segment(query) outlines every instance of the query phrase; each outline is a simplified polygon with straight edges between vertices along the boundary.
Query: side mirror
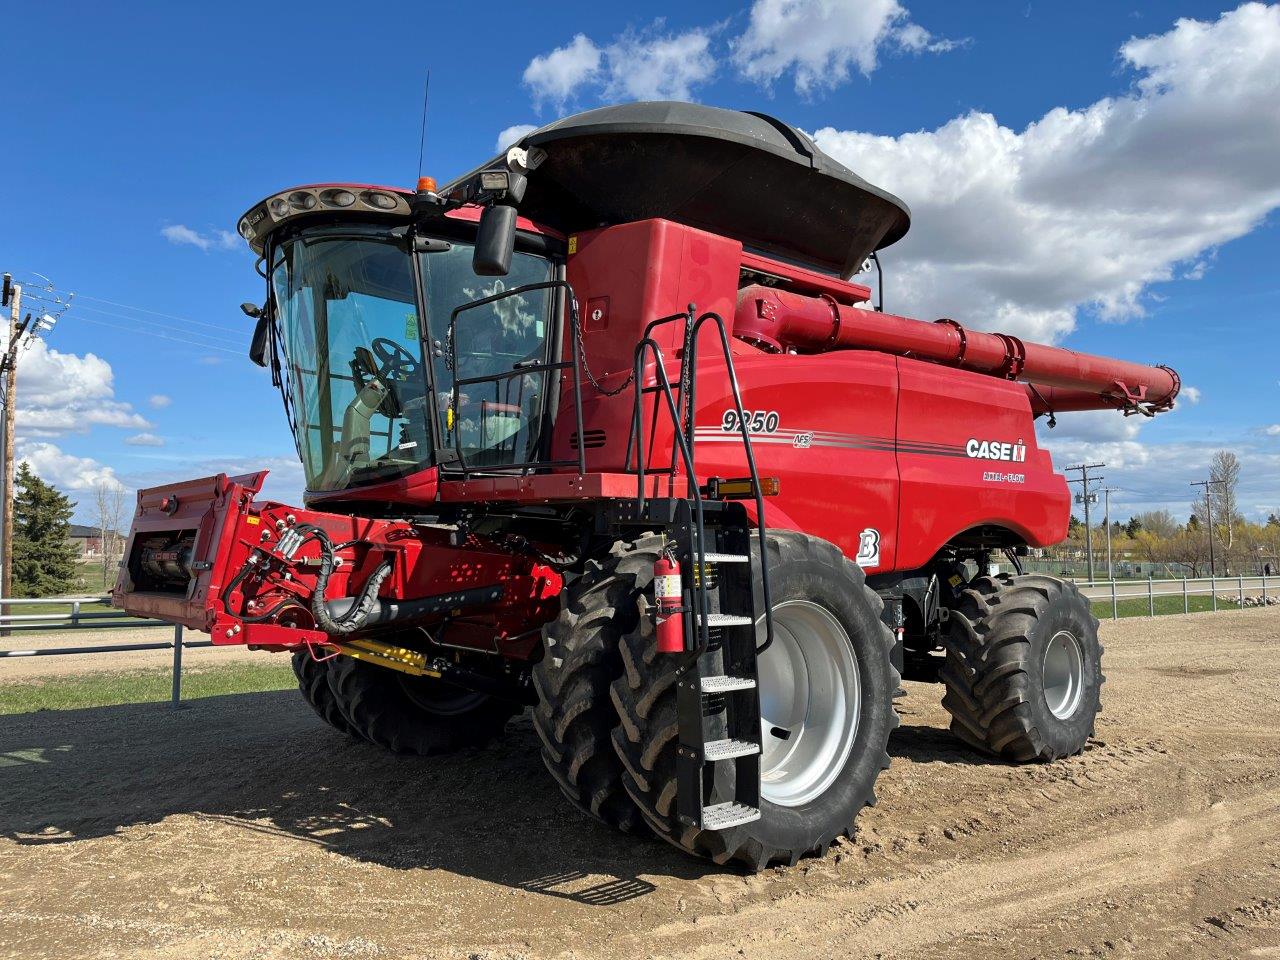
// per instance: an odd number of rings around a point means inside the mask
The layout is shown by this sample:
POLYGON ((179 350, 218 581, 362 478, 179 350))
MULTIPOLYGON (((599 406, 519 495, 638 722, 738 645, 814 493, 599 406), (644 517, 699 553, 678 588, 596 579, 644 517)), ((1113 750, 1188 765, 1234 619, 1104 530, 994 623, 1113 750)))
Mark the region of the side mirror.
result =
POLYGON ((263 312, 258 316, 248 353, 250 360, 257 365, 264 368, 268 366, 268 353, 270 345, 271 327, 271 320, 268 313, 263 312))
POLYGON ((479 276, 506 276, 509 272, 515 244, 517 211, 514 206, 494 203, 488 206, 482 212, 478 227, 473 257, 473 272, 479 276))

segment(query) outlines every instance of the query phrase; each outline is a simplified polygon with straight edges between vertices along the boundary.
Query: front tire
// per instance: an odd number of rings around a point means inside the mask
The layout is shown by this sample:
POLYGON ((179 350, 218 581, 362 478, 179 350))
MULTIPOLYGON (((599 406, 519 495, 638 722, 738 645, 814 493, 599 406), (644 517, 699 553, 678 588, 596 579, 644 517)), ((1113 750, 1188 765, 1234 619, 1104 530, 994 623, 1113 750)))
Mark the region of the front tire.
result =
POLYGON ((942 704, 952 716, 951 729, 956 736, 974 748, 1011 761, 1052 760, 1081 752, 1092 735, 1100 703, 1102 647, 1098 639, 1098 620, 1074 583, 1039 575, 977 577, 962 594, 959 605, 952 611, 946 640, 946 662, 939 676, 947 687, 942 704))
POLYGON ((329 660, 316 660, 308 648, 295 651, 292 657, 292 668, 298 681, 299 689, 304 699, 323 721, 346 736, 353 737, 359 736, 344 715, 328 684, 329 660))
MULTIPOLYGON (((792 864, 808 854, 822 855, 837 837, 849 834, 860 809, 875 802, 874 783, 889 763, 887 741, 898 720, 892 704, 899 677, 891 662, 893 635, 880 620, 882 601, 865 583, 864 574, 831 543, 789 530, 768 534, 770 580, 775 612, 775 645, 762 658, 760 694, 765 718, 764 740, 796 738, 792 753, 774 743, 763 755, 761 817, 754 822, 722 831, 698 830, 678 822, 676 811, 676 750, 679 745, 675 685, 679 658, 657 654, 652 626, 646 622, 622 639, 623 674, 613 685, 613 698, 622 723, 614 735, 614 746, 625 767, 624 786, 655 832, 678 848, 723 864, 734 860, 755 871, 777 862, 792 864), (823 770, 821 761, 795 764, 807 773, 789 783, 786 769, 807 736, 841 745, 824 753, 831 768, 823 770), (838 703, 814 698, 799 703, 799 690, 814 691, 825 677, 842 677, 847 694, 856 683, 856 696, 846 695, 841 718, 838 703), (816 643, 789 643, 781 633, 801 629, 805 620, 838 628, 816 643), (764 657, 787 657, 787 668, 771 669, 764 657), (784 738, 778 724, 784 713, 791 717, 784 738), (837 653, 830 645, 837 636, 849 649, 837 653), (784 684, 788 689, 766 690, 767 683, 784 684), (794 683, 777 680, 791 674, 794 683)), ((703 802, 711 805, 734 797, 732 764, 719 764, 703 802)), ((759 547, 752 543, 758 570, 759 547)))
POLYGON ((622 766, 612 747, 611 735, 619 720, 610 697, 610 685, 622 674, 621 641, 624 635, 637 629, 643 615, 638 601, 652 580, 654 564, 662 553, 663 537, 649 533, 632 542, 617 541, 605 557, 587 562, 585 573, 565 589, 560 616, 543 628, 544 654, 531 673, 538 700, 533 712, 534 727, 543 742, 542 759, 567 799, 577 808, 625 833, 647 832, 642 817, 622 784, 622 766))
POLYGON ((463 689, 436 678, 414 676, 367 663, 343 655, 332 661, 328 674, 328 684, 350 727, 367 741, 397 754, 436 755, 485 744, 501 733, 509 719, 522 709, 519 705, 463 689))

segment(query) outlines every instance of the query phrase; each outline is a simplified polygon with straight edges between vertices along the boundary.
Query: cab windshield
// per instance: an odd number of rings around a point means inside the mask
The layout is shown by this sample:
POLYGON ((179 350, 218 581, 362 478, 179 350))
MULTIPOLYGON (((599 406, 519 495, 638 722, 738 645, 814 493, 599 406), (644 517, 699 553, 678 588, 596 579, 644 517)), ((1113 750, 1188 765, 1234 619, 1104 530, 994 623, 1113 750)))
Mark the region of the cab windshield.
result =
POLYGON ((453 380, 511 372, 517 363, 546 360, 551 303, 546 290, 534 291, 467 312, 457 326, 457 371, 452 370, 448 320, 455 307, 508 288, 550 279, 551 264, 544 258, 517 252, 507 278, 479 278, 471 269, 472 245, 452 240, 447 250, 418 254, 426 319, 419 318, 414 265, 404 240, 375 230, 323 228, 308 231, 275 245, 271 278, 285 373, 284 392, 310 491, 331 491, 402 476, 432 465, 435 445, 450 451, 460 445, 468 462, 497 467, 537 458, 547 385, 545 372, 510 378, 486 386, 485 396, 453 395, 453 380))

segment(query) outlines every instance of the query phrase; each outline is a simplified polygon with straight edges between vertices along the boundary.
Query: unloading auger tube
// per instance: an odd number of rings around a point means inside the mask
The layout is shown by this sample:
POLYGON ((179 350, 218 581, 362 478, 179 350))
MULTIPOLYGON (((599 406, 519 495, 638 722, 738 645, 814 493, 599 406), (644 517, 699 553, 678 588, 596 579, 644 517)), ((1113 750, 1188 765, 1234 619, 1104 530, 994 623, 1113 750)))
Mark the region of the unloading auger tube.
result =
POLYGON ((1177 373, 1168 367, 1139 364, 1026 341, 1006 334, 973 331, 950 319, 928 322, 842 304, 827 296, 811 297, 761 286, 749 286, 740 291, 733 333, 770 349, 821 352, 843 349, 874 350, 938 363, 1006 379, 1027 382, 1034 415, 1072 410, 1113 409, 1150 416, 1171 409, 1181 386, 1177 373))

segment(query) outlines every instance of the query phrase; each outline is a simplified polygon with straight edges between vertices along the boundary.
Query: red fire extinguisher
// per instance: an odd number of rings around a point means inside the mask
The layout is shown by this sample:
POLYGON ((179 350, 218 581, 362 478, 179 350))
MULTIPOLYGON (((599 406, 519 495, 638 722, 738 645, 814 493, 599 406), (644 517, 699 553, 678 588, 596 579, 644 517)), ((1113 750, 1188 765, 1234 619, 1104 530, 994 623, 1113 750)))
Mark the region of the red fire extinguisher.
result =
POLYGON ((680 568, 671 556, 665 553, 654 563, 654 589, 656 605, 656 648, 659 653, 682 653, 685 649, 683 621, 681 609, 683 600, 680 568))

